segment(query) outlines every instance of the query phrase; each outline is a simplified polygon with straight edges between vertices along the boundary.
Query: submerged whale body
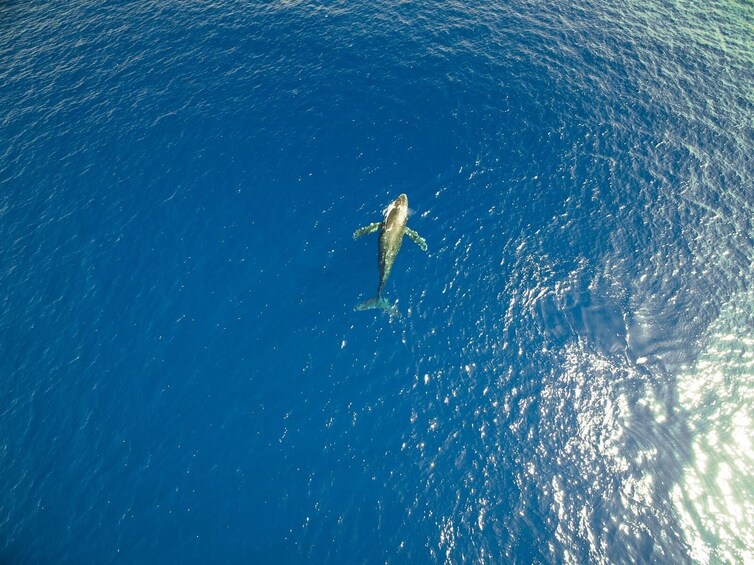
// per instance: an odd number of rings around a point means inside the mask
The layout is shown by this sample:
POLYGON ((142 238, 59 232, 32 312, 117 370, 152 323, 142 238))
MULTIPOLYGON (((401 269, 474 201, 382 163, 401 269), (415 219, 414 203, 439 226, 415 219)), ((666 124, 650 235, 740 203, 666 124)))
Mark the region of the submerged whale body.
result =
POLYGON ((385 285, 403 241, 403 236, 406 235, 424 251, 428 251, 426 242, 418 233, 407 226, 408 214, 408 200, 406 194, 401 194, 386 208, 383 221, 370 224, 355 231, 353 235, 355 239, 379 230, 379 240, 378 263, 380 274, 379 286, 375 297, 358 305, 353 309, 358 311, 373 309, 380 309, 393 313, 397 313, 395 306, 390 304, 382 295, 385 285))

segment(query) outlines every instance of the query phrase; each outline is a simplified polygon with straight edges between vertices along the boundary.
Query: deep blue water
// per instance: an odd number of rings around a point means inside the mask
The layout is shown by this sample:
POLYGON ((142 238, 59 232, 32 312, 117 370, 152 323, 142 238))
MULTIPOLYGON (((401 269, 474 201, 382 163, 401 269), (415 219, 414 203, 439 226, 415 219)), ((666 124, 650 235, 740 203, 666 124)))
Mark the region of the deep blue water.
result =
POLYGON ((754 8, 750 2, 632 1, 617 7, 593 1, 319 3, 289 0, 274 2, 0 2, 0 561, 10 563, 378 563, 745 562, 754 558, 754 338, 754 225, 754 8), (380 219, 384 207, 404 191, 413 211, 408 224, 429 241, 428 254, 405 242, 386 290, 403 315, 351 311, 377 289, 376 236, 352 240, 352 230, 380 219))

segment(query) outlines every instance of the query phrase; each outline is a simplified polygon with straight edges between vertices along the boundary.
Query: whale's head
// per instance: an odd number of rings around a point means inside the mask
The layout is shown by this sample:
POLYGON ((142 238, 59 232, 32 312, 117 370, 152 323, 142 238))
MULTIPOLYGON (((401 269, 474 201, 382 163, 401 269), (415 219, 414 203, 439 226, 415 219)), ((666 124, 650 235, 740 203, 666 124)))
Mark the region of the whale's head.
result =
POLYGON ((385 219, 388 219, 395 211, 405 216, 408 214, 408 200, 406 194, 401 194, 393 201, 392 201, 384 211, 385 219))

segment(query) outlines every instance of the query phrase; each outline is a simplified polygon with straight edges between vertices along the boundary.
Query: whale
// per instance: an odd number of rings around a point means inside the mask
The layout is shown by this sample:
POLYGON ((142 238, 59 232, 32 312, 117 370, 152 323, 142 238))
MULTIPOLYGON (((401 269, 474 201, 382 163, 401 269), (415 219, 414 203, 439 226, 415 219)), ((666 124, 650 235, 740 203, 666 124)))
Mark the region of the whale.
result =
POLYGON ((409 211, 407 194, 401 194, 384 210, 384 219, 380 222, 374 222, 355 231, 353 235, 354 240, 379 230, 378 251, 379 283, 376 296, 354 307, 356 311, 379 309, 394 314, 398 313, 395 305, 391 305, 383 296, 383 291, 403 242, 404 235, 408 236, 423 251, 427 252, 427 244, 425 239, 407 225, 409 211))

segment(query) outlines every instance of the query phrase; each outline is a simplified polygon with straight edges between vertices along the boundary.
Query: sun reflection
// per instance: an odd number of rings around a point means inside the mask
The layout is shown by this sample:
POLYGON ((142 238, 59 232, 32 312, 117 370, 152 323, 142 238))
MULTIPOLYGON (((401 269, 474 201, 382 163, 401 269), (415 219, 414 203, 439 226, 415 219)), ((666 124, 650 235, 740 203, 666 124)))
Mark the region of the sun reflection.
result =
POLYGON ((700 356, 695 366, 689 368, 679 380, 679 399, 688 416, 688 427, 693 435, 691 460, 684 470, 684 480, 673 490, 673 500, 694 560, 699 562, 754 563, 754 458, 751 438, 754 433, 754 423, 751 416, 754 411, 754 345, 750 330, 754 321, 754 293, 741 295, 724 310, 709 331, 707 348, 700 356))

